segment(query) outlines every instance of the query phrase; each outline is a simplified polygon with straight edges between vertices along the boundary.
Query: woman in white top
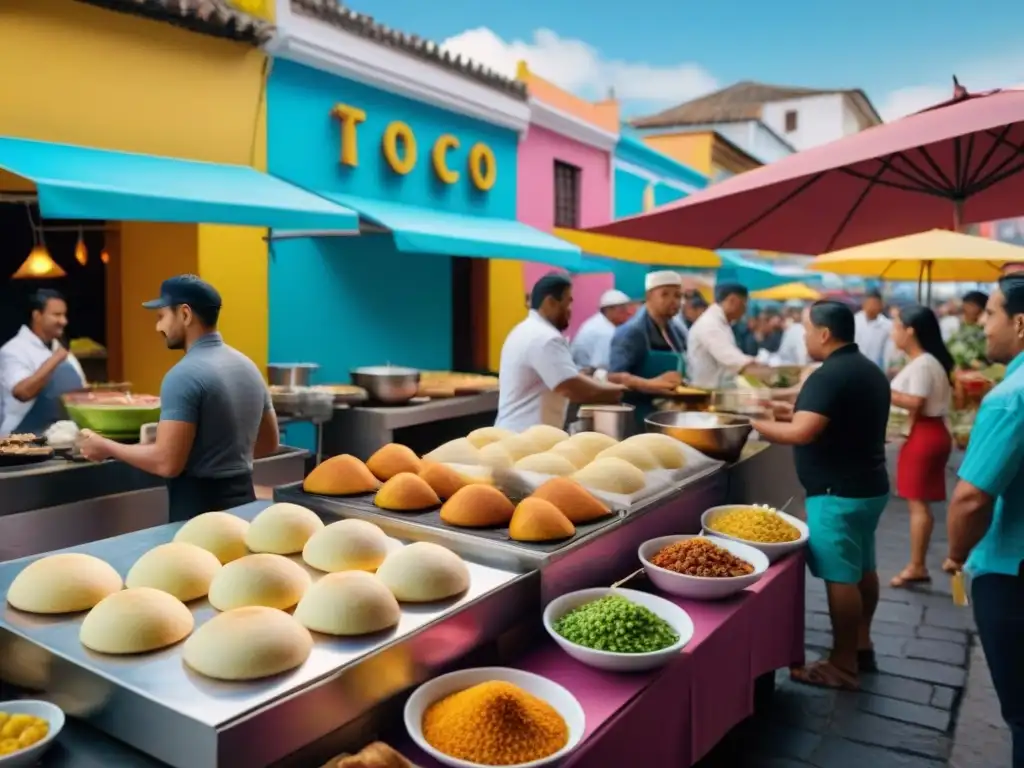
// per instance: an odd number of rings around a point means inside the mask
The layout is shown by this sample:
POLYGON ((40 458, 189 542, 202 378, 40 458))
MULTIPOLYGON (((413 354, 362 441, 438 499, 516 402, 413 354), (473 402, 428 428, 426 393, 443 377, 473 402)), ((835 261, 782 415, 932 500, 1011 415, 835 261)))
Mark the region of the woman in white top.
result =
POLYGON ((912 305, 902 309, 893 321, 892 338, 896 347, 906 355, 908 362, 892 381, 892 405, 909 411, 910 434, 899 455, 897 474, 897 494, 908 502, 910 513, 911 552, 909 564, 891 582, 892 587, 902 587, 912 583, 929 581, 930 577, 926 564, 926 556, 934 523, 929 503, 946 501, 946 467, 952 444, 946 421, 952 394, 950 376, 954 368, 954 362, 942 339, 939 323, 933 311, 927 307, 912 305))

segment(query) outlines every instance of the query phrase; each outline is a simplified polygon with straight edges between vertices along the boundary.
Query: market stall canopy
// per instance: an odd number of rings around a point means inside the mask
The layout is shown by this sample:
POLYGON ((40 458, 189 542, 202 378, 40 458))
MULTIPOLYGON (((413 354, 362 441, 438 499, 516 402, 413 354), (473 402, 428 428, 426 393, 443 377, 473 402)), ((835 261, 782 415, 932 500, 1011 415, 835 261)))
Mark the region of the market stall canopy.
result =
POLYGON ((819 281, 821 276, 800 270, 779 271, 768 264, 750 260, 735 252, 723 251, 719 252, 722 262, 715 279, 719 283, 737 283, 743 285, 750 291, 754 292, 769 289, 799 280, 819 281))
POLYGON ((597 234, 593 232, 562 228, 554 228, 554 235, 576 245, 587 255, 657 267, 713 268, 721 265, 721 259, 714 251, 701 248, 673 245, 622 237, 597 234))
POLYGON ((759 248, 797 254, 817 254, 935 228, 958 229, 964 224, 1011 218, 1024 211, 1024 90, 1011 89, 975 95, 959 87, 953 100, 924 111, 788 156, 766 166, 731 177, 682 199, 640 215, 592 228, 596 233, 713 248, 759 248))
POLYGON ((5 137, 0 137, 0 168, 35 184, 41 215, 47 218, 221 224, 289 229, 324 229, 357 232, 358 218, 354 212, 250 167, 202 162, 5 137))
POLYGON ((918 281, 949 282, 953 281, 992 282, 999 279, 1003 264, 1024 262, 1024 247, 989 239, 942 230, 925 232, 841 250, 819 256, 809 265, 811 269, 845 275, 854 275, 894 281, 918 281))
POLYGON ((511 259, 542 263, 566 269, 574 269, 580 265, 581 256, 579 248, 515 220, 479 217, 367 198, 329 193, 322 193, 330 200, 357 211, 361 218, 388 231, 393 238, 396 249, 402 252, 480 258, 511 259))
POLYGON ((756 300, 781 302, 792 301, 816 301, 822 298, 822 293, 801 282, 794 282, 754 292, 751 297, 756 300))

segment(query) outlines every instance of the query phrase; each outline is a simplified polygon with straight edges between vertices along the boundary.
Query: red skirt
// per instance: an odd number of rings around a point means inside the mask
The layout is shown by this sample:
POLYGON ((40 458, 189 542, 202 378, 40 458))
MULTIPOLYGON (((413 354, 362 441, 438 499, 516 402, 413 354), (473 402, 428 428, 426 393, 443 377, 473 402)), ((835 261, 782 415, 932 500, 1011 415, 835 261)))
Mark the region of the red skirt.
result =
POLYGON ((919 417, 914 420, 907 440, 899 454, 897 472, 897 494, 904 499, 928 502, 946 501, 946 467, 952 448, 951 436, 942 417, 919 417))

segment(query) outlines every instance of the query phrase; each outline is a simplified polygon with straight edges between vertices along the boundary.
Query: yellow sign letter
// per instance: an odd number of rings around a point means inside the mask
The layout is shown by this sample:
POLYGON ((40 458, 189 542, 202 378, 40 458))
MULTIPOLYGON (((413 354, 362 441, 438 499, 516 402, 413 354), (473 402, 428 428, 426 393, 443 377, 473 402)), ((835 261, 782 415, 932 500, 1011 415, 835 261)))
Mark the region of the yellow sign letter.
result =
POLYGON ((363 110, 344 104, 337 104, 333 110, 333 115, 338 118, 341 124, 341 144, 340 163, 347 166, 356 167, 358 163, 357 126, 366 120, 366 114, 363 110))
POLYGON ((386 159, 393 171, 401 175, 406 175, 415 167, 417 159, 417 149, 415 137, 410 127, 405 123, 398 121, 394 121, 387 126, 383 139, 383 151, 386 159), (404 157, 400 156, 398 146, 400 138, 404 148, 404 157))
POLYGON ((495 185, 497 173, 496 160, 493 152, 485 143, 477 143, 472 147, 469 157, 469 171, 474 184, 480 191, 488 191, 495 185))
POLYGON ((447 163, 447 154, 449 150, 459 148, 461 142, 454 136, 447 133, 438 138, 433 147, 432 154, 433 166, 436 174, 443 183, 451 185, 459 181, 460 175, 458 171, 451 170, 447 163))

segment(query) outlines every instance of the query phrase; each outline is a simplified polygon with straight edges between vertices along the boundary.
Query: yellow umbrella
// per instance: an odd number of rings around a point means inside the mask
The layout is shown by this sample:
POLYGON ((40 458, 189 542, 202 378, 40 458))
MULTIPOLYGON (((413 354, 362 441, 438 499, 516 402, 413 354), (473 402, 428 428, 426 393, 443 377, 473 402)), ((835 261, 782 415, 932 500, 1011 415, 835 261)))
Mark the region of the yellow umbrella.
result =
POLYGON ((563 228, 555 228, 553 231, 556 236, 578 246, 587 254, 652 266, 706 268, 713 268, 721 266, 721 259, 714 251, 698 247, 679 246, 563 228))
POLYGON ((798 301, 816 301, 822 298, 821 293, 801 282, 794 282, 754 292, 751 294, 752 298, 759 300, 784 302, 793 300, 798 301))
POLYGON ((1024 262, 1024 248, 995 240, 944 230, 933 230, 925 232, 836 251, 816 257, 808 267, 813 270, 893 281, 942 282, 993 282, 999 279, 1003 265, 1010 263, 1024 262))

